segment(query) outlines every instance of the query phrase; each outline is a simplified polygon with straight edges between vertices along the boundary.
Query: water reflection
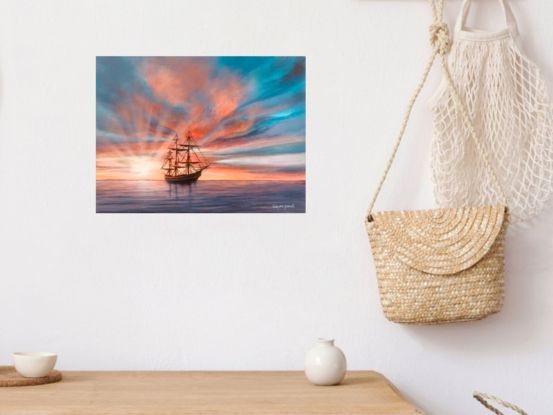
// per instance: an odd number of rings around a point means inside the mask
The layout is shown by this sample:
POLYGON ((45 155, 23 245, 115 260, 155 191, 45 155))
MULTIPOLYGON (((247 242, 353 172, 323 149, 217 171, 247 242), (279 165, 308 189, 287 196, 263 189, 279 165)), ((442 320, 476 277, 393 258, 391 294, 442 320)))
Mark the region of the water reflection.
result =
POLYGON ((197 185, 197 180, 192 182, 174 182, 176 183, 164 182, 167 184, 168 188, 169 199, 180 201, 187 202, 190 209, 192 209, 194 198, 194 190, 197 185))

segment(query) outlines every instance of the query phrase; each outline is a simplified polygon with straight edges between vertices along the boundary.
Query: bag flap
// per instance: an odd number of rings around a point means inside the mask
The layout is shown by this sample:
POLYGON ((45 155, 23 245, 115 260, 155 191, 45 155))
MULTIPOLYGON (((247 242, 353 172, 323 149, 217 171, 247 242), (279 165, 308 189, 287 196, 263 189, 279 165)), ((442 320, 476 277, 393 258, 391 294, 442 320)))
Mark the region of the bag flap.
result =
POLYGON ((402 263, 425 273, 440 275, 448 275, 456 273, 471 267, 483 257, 489 250, 500 232, 503 222, 506 218, 506 206, 483 206, 449 209, 439 209, 419 211, 393 211, 377 212, 372 214, 373 222, 367 222, 367 227, 370 235, 370 227, 377 226, 382 239, 381 243, 386 244, 387 249, 391 249, 402 263))

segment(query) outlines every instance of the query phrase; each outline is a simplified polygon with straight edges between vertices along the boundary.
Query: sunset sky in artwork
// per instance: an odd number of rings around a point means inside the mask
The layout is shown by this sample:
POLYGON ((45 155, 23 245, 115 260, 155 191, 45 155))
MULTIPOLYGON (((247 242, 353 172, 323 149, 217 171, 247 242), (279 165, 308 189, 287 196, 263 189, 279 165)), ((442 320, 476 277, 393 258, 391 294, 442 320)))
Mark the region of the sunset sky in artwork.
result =
POLYGON ((212 166, 202 173, 201 180, 305 180, 306 139, 305 134, 305 57, 96 57, 96 78, 96 180, 163 180, 163 172, 160 168, 169 143, 176 133, 183 138, 189 130, 212 166))

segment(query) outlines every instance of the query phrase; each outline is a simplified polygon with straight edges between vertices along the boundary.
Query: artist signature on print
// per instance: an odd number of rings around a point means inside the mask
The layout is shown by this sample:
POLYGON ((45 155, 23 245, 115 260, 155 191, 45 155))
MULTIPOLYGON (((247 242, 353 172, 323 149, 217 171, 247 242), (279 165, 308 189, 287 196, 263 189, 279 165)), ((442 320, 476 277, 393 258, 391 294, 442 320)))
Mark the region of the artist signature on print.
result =
POLYGON ((295 205, 293 204, 273 204, 272 207, 274 209, 284 210, 293 209, 295 208, 295 205))

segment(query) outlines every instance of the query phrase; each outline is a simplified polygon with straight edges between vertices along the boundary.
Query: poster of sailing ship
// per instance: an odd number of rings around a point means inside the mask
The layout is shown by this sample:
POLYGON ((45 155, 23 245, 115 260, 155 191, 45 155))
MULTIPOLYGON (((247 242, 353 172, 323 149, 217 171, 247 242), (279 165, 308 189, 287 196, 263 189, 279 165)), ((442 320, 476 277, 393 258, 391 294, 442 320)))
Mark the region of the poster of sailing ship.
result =
POLYGON ((306 209, 306 57, 96 57, 96 213, 304 213, 306 209))

